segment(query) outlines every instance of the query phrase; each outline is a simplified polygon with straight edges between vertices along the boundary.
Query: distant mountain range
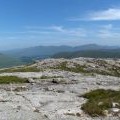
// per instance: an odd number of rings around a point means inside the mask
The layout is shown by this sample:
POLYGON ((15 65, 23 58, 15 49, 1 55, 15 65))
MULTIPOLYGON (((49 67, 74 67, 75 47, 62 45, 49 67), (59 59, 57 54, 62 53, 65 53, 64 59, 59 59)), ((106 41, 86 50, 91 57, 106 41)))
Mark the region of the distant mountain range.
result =
POLYGON ((72 58, 83 57, 98 58, 120 58, 120 49, 108 49, 110 50, 106 49, 100 50, 102 49, 98 50, 84 50, 72 52, 61 52, 56 54, 51 57, 56 58, 72 58))
POLYGON ((17 65, 28 63, 29 63, 35 60, 39 59, 50 58, 50 57, 57 58, 61 58, 59 57, 66 58, 84 57, 103 58, 120 58, 120 47, 114 46, 104 46, 93 44, 87 44, 89 45, 75 46, 77 47, 65 46, 39 46, 33 47, 22 49, 18 49, 6 51, 1 51, 2 54, 0 54, 0 67, 5 67, 17 65))
POLYGON ((103 49, 107 50, 112 49, 116 49, 120 47, 112 46, 102 46, 94 44, 87 44, 89 45, 84 45, 75 47, 67 46, 41 46, 33 47, 22 49, 18 49, 7 51, 2 52, 5 54, 11 55, 17 57, 37 57, 41 58, 39 57, 44 58, 49 57, 57 53, 62 52, 68 52, 81 51, 86 50, 84 51, 89 50, 103 50, 103 49))

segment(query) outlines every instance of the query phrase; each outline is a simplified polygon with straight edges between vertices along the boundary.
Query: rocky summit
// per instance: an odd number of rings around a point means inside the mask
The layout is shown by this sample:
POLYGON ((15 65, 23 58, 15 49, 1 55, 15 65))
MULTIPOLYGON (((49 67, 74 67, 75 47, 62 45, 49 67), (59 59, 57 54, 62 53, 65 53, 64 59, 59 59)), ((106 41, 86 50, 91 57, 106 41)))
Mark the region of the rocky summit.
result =
MULTIPOLYGON (((100 89, 107 90, 120 91, 120 59, 106 59, 84 58, 75 58, 73 59, 47 59, 39 61, 38 59, 34 64, 28 65, 9 68, 3 69, 0 70, 0 80, 6 79, 0 85, 0 120, 120 120, 120 100, 117 101, 111 98, 112 104, 109 108, 105 106, 102 112, 102 115, 94 114, 92 116, 83 109, 83 105, 89 100, 83 96, 91 91, 100 89), (18 83, 12 82, 8 83, 9 76, 14 76, 23 79, 28 79, 23 83, 18 83), (7 83, 6 81, 7 78, 7 83)), ((103 106, 103 101, 100 101, 97 106, 103 106)), ((91 107, 89 111, 95 109, 91 107)), ((91 98, 92 100, 95 98, 91 98)), ((97 95, 100 96, 100 94, 97 95)))

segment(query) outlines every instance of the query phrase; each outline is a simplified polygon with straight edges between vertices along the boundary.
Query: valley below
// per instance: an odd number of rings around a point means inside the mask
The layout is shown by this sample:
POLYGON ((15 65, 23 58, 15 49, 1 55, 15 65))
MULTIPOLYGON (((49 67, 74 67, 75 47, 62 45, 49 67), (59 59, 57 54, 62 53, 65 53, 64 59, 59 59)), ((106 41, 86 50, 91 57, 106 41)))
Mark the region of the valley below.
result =
POLYGON ((8 68, 0 69, 0 81, 2 80, 0 87, 0 120, 119 120, 120 118, 120 63, 120 59, 105 59, 89 58, 85 58, 79 57, 81 58, 67 59, 53 59, 37 60, 34 64, 8 68), (92 92, 96 92, 91 94, 93 95, 91 99, 85 97, 85 94, 92 92), (14 80, 13 82, 13 78, 15 79, 19 79, 19 83, 14 80), (104 94, 104 90, 107 91, 107 95, 102 95, 104 94), (101 92, 97 94, 96 90, 100 90, 101 92), (92 105, 86 103, 88 102, 93 103, 92 105), (107 96, 110 92, 111 97, 107 96), (100 99, 96 98, 101 96, 102 96, 100 99), (117 91, 115 95, 112 94, 117 91), (104 96, 105 100, 103 100, 103 96, 104 96))

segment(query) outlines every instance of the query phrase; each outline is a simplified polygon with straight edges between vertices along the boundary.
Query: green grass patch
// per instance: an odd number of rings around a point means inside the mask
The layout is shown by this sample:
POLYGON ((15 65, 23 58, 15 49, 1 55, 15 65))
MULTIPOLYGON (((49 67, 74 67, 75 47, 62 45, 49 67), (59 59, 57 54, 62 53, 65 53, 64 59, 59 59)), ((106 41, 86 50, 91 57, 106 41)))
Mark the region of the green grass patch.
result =
MULTIPOLYGON (((61 76, 46 76, 44 75, 39 78, 40 79, 46 79, 59 78, 64 78, 61 76)), ((36 79, 35 77, 34 79, 36 79)))
POLYGON ((7 72, 40 72, 40 69, 39 69, 35 67, 21 67, 19 68, 11 68, 0 70, 0 73, 7 72))
MULTIPOLYGON (((103 70, 102 71, 98 69, 100 68, 97 69, 95 67, 94 69, 88 68, 89 67, 85 65, 81 65, 74 63, 74 67, 69 68, 67 65, 67 61, 66 61, 64 62, 63 62, 57 66, 56 67, 52 67, 52 69, 57 69, 67 71, 78 73, 84 73, 86 75, 92 75, 97 74, 106 75, 120 77, 120 68, 118 67, 114 67, 113 65, 112 69, 107 69, 107 71, 103 70)), ((101 60, 100 62, 99 60, 99 65, 104 66, 104 65, 106 62, 101 60)))
POLYGON ((104 110, 108 110, 113 107, 113 105, 112 107, 113 103, 118 103, 119 105, 115 107, 120 108, 120 91, 109 90, 97 89, 99 90, 95 90, 90 92, 83 95, 83 97, 88 99, 88 101, 84 104, 82 106, 82 110, 86 111, 84 112, 86 113, 93 117, 100 116, 104 116, 105 114, 104 115, 104 110))
POLYGON ((29 82, 28 79, 24 78, 22 78, 14 76, 0 76, 0 84, 10 84, 10 83, 14 84, 17 83, 15 84, 20 83, 28 83, 29 82))
POLYGON ((86 66, 82 65, 74 64, 75 67, 70 67, 72 68, 67 67, 67 62, 62 62, 62 63, 54 68, 52 69, 58 69, 66 71, 74 72, 79 73, 90 73, 83 68, 86 68, 86 66))

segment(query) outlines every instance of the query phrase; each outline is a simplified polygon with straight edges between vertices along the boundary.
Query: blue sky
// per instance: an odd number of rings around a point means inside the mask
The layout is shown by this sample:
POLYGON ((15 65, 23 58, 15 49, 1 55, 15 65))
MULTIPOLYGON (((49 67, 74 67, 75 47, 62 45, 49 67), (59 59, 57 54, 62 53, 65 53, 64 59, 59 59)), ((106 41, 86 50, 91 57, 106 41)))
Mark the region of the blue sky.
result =
POLYGON ((32 46, 47 45, 69 45, 74 46, 86 44, 92 44, 109 45, 120 46, 120 0, 0 0, 0 50, 4 50, 18 48, 23 48, 32 46))

